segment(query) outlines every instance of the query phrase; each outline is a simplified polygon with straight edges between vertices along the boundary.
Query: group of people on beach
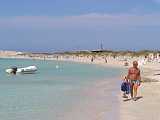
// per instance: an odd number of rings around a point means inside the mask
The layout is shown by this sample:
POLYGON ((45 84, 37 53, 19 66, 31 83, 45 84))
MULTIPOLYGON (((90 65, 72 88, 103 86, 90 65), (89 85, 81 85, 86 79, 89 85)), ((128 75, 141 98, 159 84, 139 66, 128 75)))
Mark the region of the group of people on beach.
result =
POLYGON ((138 99, 137 96, 137 91, 141 83, 141 78, 140 69, 138 67, 138 63, 137 61, 133 61, 133 65, 132 67, 128 69, 128 73, 127 76, 125 76, 123 80, 124 80, 121 86, 121 90, 123 91, 123 97, 125 98, 129 98, 129 96, 132 100, 136 101, 138 99))

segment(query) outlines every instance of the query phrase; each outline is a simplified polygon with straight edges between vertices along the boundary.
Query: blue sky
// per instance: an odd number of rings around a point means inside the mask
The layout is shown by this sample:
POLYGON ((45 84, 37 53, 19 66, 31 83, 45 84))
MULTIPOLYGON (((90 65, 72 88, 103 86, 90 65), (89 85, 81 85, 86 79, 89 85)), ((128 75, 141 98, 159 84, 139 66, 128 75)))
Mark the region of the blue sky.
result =
POLYGON ((31 51, 38 52, 46 52, 70 50, 85 49, 98 49, 102 42, 105 49, 122 50, 138 50, 145 49, 158 50, 160 42, 160 0, 11 0, 0 0, 0 49, 3 50, 31 51))

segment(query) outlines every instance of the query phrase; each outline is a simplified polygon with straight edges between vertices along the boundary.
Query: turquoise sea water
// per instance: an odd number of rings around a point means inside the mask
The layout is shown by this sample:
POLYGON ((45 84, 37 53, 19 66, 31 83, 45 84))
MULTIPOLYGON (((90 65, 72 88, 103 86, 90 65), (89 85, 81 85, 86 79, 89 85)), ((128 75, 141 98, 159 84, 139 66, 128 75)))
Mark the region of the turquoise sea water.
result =
POLYGON ((105 78, 114 77, 120 74, 120 69, 101 67, 96 65, 82 64, 75 63, 69 62, 49 61, 31 60, 27 60, 5 59, 0 59, 0 120, 59 120, 59 117, 64 115, 72 106, 77 101, 81 99, 83 101, 81 94, 80 94, 82 90, 86 88, 96 81, 101 80, 105 78), (24 67, 32 65, 36 65, 38 68, 37 74, 25 74, 9 75, 5 73, 5 69, 13 65, 19 67, 24 67), (57 70, 56 65, 60 66, 57 70))

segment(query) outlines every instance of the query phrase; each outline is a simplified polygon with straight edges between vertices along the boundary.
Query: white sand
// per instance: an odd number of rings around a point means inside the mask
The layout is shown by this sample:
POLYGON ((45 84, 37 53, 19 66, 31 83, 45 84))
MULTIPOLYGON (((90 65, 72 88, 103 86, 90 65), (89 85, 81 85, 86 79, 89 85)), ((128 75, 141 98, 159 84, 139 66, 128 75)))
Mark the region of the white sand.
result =
POLYGON ((143 83, 141 87, 140 88, 139 95, 137 96, 141 96, 144 97, 136 101, 128 101, 124 102, 122 98, 121 100, 120 115, 121 120, 160 120, 160 83, 143 83))
MULTIPOLYGON (((120 116, 121 120, 160 120, 160 82, 145 82, 147 83, 142 83, 141 88, 140 86, 138 96, 141 97, 143 97, 136 101, 135 101, 129 100, 131 101, 125 101, 125 103, 121 97, 120 98, 121 103, 120 108, 120 116)), ((148 64, 141 67, 142 75, 142 80, 145 79, 149 79, 146 81, 160 81, 160 75, 155 75, 160 73, 160 63, 148 63, 148 64)))

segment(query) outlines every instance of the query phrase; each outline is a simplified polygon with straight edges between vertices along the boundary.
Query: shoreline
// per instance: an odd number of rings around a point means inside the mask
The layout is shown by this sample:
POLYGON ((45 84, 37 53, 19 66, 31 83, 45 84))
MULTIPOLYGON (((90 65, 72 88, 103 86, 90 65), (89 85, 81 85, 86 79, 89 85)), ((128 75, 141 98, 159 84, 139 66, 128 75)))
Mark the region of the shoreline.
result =
POLYGON ((84 96, 84 99, 77 103, 80 103, 78 104, 74 104, 72 108, 68 110, 63 119, 63 117, 60 119, 65 120, 104 120, 119 120, 120 116, 120 110, 119 112, 120 106, 119 95, 118 95, 120 91, 119 90, 119 86, 117 85, 115 86, 116 83, 118 78, 114 78, 116 77, 112 78, 107 78, 100 81, 95 82, 95 83, 81 92, 82 96, 84 96))
POLYGON ((20 59, 24 60, 22 59, 27 60, 35 60, 50 61, 58 61, 71 62, 80 63, 87 64, 91 64, 95 65, 93 64, 97 65, 110 67, 121 68, 126 68, 128 67, 124 66, 124 61, 120 61, 113 59, 109 59, 107 63, 105 63, 105 61, 101 59, 98 59, 93 62, 91 62, 89 58, 82 57, 81 59, 75 58, 76 59, 68 58, 62 58, 58 59, 53 57, 54 58, 50 58, 44 57, 46 58, 42 57, 32 57, 16 56, 0 56, 0 59, 20 59))
MULTIPOLYGON (((121 94, 118 95, 118 100, 120 104, 119 109, 120 119, 123 120, 152 120, 157 120, 158 117, 160 120, 159 110, 160 104, 158 100, 160 100, 160 94, 159 96, 160 87, 160 83, 158 82, 160 79, 160 63, 148 63, 145 65, 140 67, 140 68, 142 72, 142 79, 146 79, 145 80, 144 84, 143 82, 139 90, 138 96, 140 96, 144 97, 135 102, 134 101, 130 101, 124 102, 122 97, 121 99, 121 94)), ((63 59, 56 60, 56 58, 52 59, 48 58, 50 59, 44 59, 47 60, 64 61, 81 63, 86 64, 90 64, 99 65, 105 67, 109 66, 110 67, 122 68, 124 73, 122 74, 126 73, 125 69, 126 69, 130 66, 124 66, 124 61, 116 62, 118 61, 108 61, 108 63, 104 63, 104 61, 99 61, 91 62, 85 59, 83 60, 63 59), (117 62, 118 64, 115 63, 117 62)), ((17 57, 13 56, 15 57, 4 57, 2 58, 13 59, 21 59, 40 60, 44 60, 43 58, 35 59, 36 58, 17 57)), ((100 97, 100 93, 96 92, 97 88, 95 91, 95 94, 97 93, 97 95, 96 97, 104 98, 104 101, 107 101, 108 98, 105 98, 105 94, 101 94, 101 97, 100 97)), ((103 120, 103 117, 106 118, 105 115, 107 113, 103 112, 100 116, 97 115, 98 119, 97 117, 96 120, 103 120)), ((109 87, 106 85, 107 86, 102 86, 105 88, 109 87)), ((103 102, 104 105, 105 103, 106 102, 103 102)), ((100 89, 103 90, 103 89, 104 88, 100 89)), ((102 108, 103 106, 103 105, 101 106, 102 108)), ((132 61, 134 60, 129 60, 132 61)), ((116 120, 119 118, 115 119, 116 120)))
MULTIPOLYGON (((51 61, 55 61, 70 62, 86 64, 90 64, 97 65, 104 67, 108 67, 117 68, 123 69, 124 72, 127 72, 124 70, 126 70, 130 67, 131 67, 132 63, 135 59, 131 59, 128 61, 129 65, 129 66, 126 66, 124 65, 125 61, 121 61, 116 59, 110 58, 108 58, 108 62, 106 64, 105 61, 102 59, 98 59, 93 62, 91 62, 89 58, 84 57, 84 58, 82 57, 81 59, 77 58, 63 58, 63 57, 59 59, 55 58, 47 58, 46 56, 45 60, 43 57, 32 57, 16 56, 0 56, 0 59, 15 59, 34 60, 51 61)), ((160 76, 157 76, 160 74, 159 70, 160 72, 160 63, 148 63, 142 66, 140 66, 141 71, 142 75, 143 82, 159 82, 160 80, 160 76)), ((125 74, 123 73, 121 77, 123 77, 126 73, 125 74)), ((138 58, 137 59, 138 61, 138 58)))

